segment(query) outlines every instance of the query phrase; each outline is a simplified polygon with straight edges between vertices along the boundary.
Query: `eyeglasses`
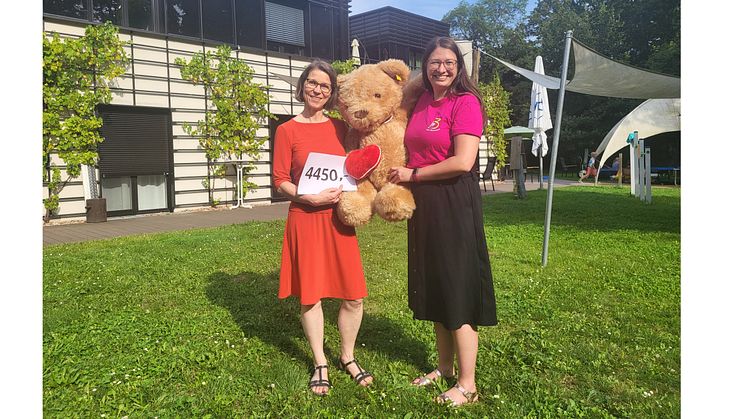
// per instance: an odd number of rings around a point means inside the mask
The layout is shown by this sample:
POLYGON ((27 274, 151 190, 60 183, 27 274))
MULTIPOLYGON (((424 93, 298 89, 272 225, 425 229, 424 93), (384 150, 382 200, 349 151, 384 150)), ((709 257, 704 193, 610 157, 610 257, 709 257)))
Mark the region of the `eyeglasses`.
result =
POLYGON ((441 65, 445 65, 446 70, 453 70, 457 65, 457 61, 455 60, 448 60, 444 61, 436 60, 432 60, 428 62, 428 65, 430 69, 439 69, 441 65))
POLYGON ((320 83, 312 79, 307 79, 305 82, 305 86, 310 90, 312 91, 319 87, 321 93, 325 95, 328 95, 331 91, 331 86, 328 84, 324 83, 320 83))

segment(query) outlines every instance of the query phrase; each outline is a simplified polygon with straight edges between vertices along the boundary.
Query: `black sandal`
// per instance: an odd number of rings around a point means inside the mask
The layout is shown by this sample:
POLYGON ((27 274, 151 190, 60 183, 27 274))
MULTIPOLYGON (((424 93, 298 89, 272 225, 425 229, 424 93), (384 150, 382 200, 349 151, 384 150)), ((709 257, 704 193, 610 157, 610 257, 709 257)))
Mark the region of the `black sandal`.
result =
MULTIPOLYGON (((327 369, 327 378, 328 376, 328 365, 319 365, 314 368, 308 386, 310 390, 314 387, 323 387, 329 389, 331 386, 329 379, 322 379, 323 375, 322 374, 322 369, 327 369), (318 371, 319 379, 313 381, 313 378, 316 374, 317 369, 318 371)), ((325 396, 328 392, 317 393, 311 390, 315 394, 321 396, 325 396)))
POLYGON ((369 377, 373 377, 372 374, 363 369, 359 364, 354 358, 350 361, 344 364, 340 357, 338 366, 342 370, 346 372, 352 376, 351 372, 347 370, 348 366, 354 363, 360 372, 353 377, 357 384, 362 386, 367 387, 370 383, 366 385, 360 384, 363 380, 369 377))

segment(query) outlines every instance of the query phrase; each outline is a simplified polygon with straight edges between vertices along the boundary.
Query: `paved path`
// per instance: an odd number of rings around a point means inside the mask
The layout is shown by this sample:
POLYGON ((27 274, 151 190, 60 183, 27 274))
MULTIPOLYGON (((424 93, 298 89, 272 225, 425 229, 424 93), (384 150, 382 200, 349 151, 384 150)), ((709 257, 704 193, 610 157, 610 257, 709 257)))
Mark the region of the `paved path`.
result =
MULTIPOLYGON (((244 223, 250 221, 266 221, 286 218, 289 203, 285 202, 246 208, 204 210, 198 211, 170 213, 161 213, 135 216, 110 218, 104 223, 87 223, 83 222, 72 224, 46 225, 43 229, 43 246, 65 243, 70 243, 105 239, 124 236, 211 227, 244 223)), ((491 191, 491 184, 488 180, 486 194, 499 193, 511 193, 513 189, 513 182, 508 180, 503 183, 495 182, 495 190, 491 191)), ((556 187, 579 184, 576 182, 558 179, 554 182, 556 187)), ((526 182, 526 190, 537 190, 539 186, 538 182, 526 182)), ((545 181, 544 188, 548 187, 545 181)))

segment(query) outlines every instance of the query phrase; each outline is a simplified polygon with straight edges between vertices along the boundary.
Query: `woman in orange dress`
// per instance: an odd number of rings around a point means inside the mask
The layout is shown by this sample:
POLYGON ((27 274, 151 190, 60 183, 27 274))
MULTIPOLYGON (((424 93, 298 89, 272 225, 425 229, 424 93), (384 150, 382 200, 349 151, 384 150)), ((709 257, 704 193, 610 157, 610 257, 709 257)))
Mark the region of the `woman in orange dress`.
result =
POLYGON ((334 213, 342 191, 341 187, 325 189, 317 194, 298 195, 297 186, 309 153, 313 152, 345 156, 343 144, 347 126, 341 121, 333 120, 324 115, 323 110, 333 108, 337 95, 336 73, 328 63, 315 59, 301 74, 296 91, 296 99, 304 103, 303 112, 278 127, 275 138, 273 165, 274 188, 291 200, 284 235, 278 296, 283 299, 291 295, 299 297, 301 308, 301 323, 313 354, 314 367, 309 384, 311 391, 319 395, 327 394, 330 387, 327 363, 323 348, 324 321, 321 298, 342 298, 338 316, 338 326, 341 337, 339 367, 349 373, 359 385, 366 386, 372 382, 373 376, 361 368, 353 356, 354 346, 363 315, 363 299, 367 294, 361 258, 354 228, 342 224, 334 213))

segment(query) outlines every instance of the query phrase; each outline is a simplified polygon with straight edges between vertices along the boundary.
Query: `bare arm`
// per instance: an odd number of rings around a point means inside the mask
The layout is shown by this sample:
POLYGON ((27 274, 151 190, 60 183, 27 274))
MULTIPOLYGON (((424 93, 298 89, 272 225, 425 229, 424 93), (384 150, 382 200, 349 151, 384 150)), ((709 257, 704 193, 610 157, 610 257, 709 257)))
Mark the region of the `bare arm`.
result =
POLYGON ((297 186, 291 182, 286 181, 281 183, 277 190, 280 193, 292 201, 316 207, 326 205, 336 204, 339 200, 342 191, 342 187, 334 188, 328 188, 317 194, 313 194, 297 195, 297 186))
MULTIPOLYGON (((459 134, 454 137, 454 155, 436 164, 417 169, 417 181, 439 180, 454 177, 468 172, 472 169, 478 152, 480 138, 469 134, 459 134)), ((389 181, 393 183, 410 182, 413 169, 402 167, 392 167, 389 172, 389 181)))

